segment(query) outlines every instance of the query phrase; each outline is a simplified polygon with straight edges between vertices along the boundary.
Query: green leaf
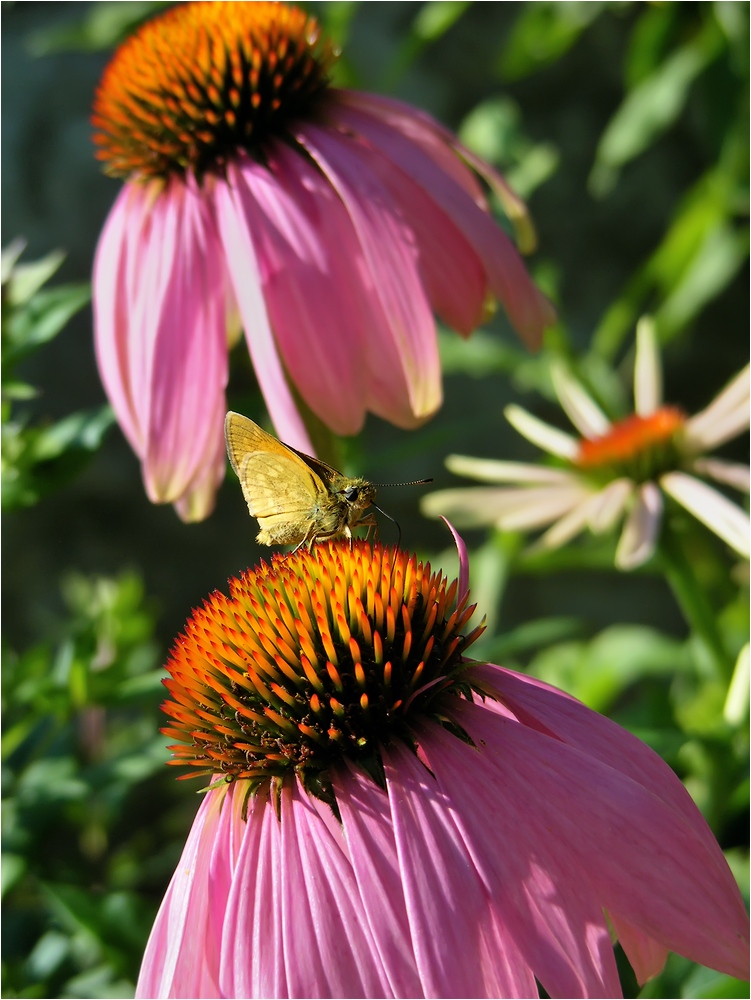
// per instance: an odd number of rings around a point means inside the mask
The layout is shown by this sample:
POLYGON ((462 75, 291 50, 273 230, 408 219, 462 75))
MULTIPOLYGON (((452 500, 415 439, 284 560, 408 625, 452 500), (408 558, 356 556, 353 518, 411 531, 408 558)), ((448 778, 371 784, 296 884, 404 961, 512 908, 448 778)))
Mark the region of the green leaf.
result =
POLYGON ((502 78, 509 81, 518 80, 557 60, 574 45, 580 36, 597 18, 608 5, 602 2, 577 2, 573 0, 561 0, 561 2, 538 2, 524 6, 503 49, 500 59, 499 68, 502 78))
POLYGON ((71 318, 90 301, 91 293, 89 284, 70 284, 37 293, 24 309, 13 312, 4 326, 3 366, 13 365, 30 353, 51 340, 63 329, 71 318))
MULTIPOLYGON (((65 254, 57 249, 46 256, 32 263, 24 264, 14 264, 7 278, 2 282, 6 287, 6 298, 11 306, 20 306, 26 304, 57 271, 65 259, 65 254)), ((3 260, 3 270, 7 265, 3 260)))
POLYGON ((19 882, 25 873, 27 868, 27 861, 20 855, 7 852, 3 852, 1 869, 2 897, 19 882))
POLYGON ((391 91, 423 50, 440 39, 461 17, 471 4, 471 0, 428 0, 419 10, 404 41, 399 46, 379 85, 379 89, 391 91))
POLYGON ((710 21, 695 39, 677 50, 628 93, 606 128, 599 142, 589 184, 591 192, 599 198, 611 191, 616 182, 619 168, 644 151, 676 121, 685 106, 691 85, 698 76, 721 51, 723 38, 714 22, 710 21))

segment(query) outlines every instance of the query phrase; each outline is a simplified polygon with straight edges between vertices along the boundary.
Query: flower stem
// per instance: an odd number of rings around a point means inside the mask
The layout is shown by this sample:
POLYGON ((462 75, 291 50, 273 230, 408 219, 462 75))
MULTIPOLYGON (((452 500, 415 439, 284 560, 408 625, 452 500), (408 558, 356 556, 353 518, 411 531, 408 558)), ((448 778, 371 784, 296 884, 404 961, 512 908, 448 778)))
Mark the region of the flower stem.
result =
POLYGON ((717 616, 702 587, 675 531, 666 523, 663 527, 658 551, 663 570, 680 608, 690 628, 701 638, 712 658, 719 677, 729 684, 733 670, 733 661, 727 649, 717 622, 717 616))

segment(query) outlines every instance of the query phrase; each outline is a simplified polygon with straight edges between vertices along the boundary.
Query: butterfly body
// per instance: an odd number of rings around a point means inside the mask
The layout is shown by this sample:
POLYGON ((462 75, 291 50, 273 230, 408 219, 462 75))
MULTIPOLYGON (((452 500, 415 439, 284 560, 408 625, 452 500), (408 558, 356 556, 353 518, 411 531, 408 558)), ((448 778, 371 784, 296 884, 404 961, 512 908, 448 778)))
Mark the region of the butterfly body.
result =
POLYGON ((261 545, 302 545, 343 536, 351 539, 353 527, 374 525, 374 517, 363 513, 376 499, 376 489, 364 479, 346 477, 325 463, 295 450, 264 431, 248 418, 230 411, 225 418, 225 435, 230 461, 239 478, 250 513, 258 520, 260 529, 256 539, 261 545))

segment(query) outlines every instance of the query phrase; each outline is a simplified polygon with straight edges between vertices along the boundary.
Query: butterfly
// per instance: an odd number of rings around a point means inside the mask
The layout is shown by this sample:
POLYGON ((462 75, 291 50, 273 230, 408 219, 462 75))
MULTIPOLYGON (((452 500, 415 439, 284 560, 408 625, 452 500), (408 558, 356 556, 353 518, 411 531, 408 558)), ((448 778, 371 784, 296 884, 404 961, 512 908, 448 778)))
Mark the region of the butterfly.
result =
POLYGON ((375 526, 374 514, 363 513, 376 499, 376 488, 364 479, 347 477, 320 460, 306 455, 286 445, 241 414, 231 411, 225 417, 225 436, 230 462, 238 477, 251 515, 257 519, 260 527, 256 540, 264 545, 302 545, 339 537, 352 538, 352 529, 358 526, 375 526))

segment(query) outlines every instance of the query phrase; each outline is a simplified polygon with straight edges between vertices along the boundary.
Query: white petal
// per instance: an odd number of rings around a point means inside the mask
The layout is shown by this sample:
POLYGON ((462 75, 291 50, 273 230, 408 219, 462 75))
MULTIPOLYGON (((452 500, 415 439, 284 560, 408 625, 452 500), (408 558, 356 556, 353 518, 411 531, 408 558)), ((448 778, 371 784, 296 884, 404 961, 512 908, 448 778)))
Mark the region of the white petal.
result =
POLYGON ((611 482, 595 497, 589 515, 589 526, 593 533, 598 534, 608 531, 622 516, 626 506, 634 491, 634 484, 629 478, 622 478, 611 482))
POLYGON ((494 524, 506 530, 526 529, 545 526, 569 510, 589 494, 589 489, 573 477, 568 485, 524 488, 506 488, 476 487, 440 490, 423 497, 420 504, 421 512, 428 517, 445 516, 458 527, 476 527, 494 524))
POLYGON ((551 372, 556 393, 563 408, 574 425, 584 437, 595 438, 603 436, 610 428, 610 422, 602 411, 580 384, 570 374, 560 362, 552 362, 551 372))
POLYGON ((698 473, 709 477, 719 482, 748 493, 751 488, 751 470, 749 466, 738 463, 732 463, 721 459, 711 458, 697 458, 691 465, 692 470, 698 473))
POLYGON ((571 436, 538 419, 519 406, 512 404, 505 408, 504 413, 507 419, 517 431, 530 441, 547 452, 572 461, 577 457, 579 446, 578 441, 571 436))
POLYGON ((705 409, 688 420, 683 431, 683 439, 689 450, 702 451, 715 447, 740 433, 749 426, 749 407, 750 385, 749 366, 746 366, 705 409))
POLYGON ((615 562, 618 568, 628 570, 638 567, 648 560, 653 553, 660 524, 663 506, 662 497, 658 488, 654 483, 648 482, 640 487, 634 504, 627 519, 616 551, 615 562))
POLYGON ((723 710, 723 716, 730 725, 739 725, 747 715, 749 710, 749 680, 751 660, 749 653, 749 644, 747 643, 739 654, 729 688, 723 710))
POLYGON ((593 502, 599 500, 599 495, 589 496, 561 518, 531 546, 528 552, 532 552, 542 549, 550 550, 560 547, 576 536, 588 525, 592 512, 593 502))
POLYGON ((744 557, 748 558, 750 553, 749 536, 751 525, 748 514, 713 488, 687 474, 680 472, 669 472, 660 479, 663 489, 710 529, 744 557))
POLYGON ((639 321, 636 332, 636 353, 634 377, 634 397, 636 414, 648 416, 656 411, 662 404, 662 371, 660 355, 652 317, 642 317, 639 321))
POLYGON ((459 455, 449 455, 445 461, 445 465, 451 472, 486 482, 507 482, 530 483, 540 482, 551 483, 562 483, 571 481, 573 475, 569 471, 538 465, 472 457, 459 455))
POLYGON ((527 530, 546 525, 570 511, 591 494, 590 488, 582 484, 572 484, 567 486, 531 488, 508 490, 503 509, 499 511, 496 520, 497 526, 504 530, 527 530))

